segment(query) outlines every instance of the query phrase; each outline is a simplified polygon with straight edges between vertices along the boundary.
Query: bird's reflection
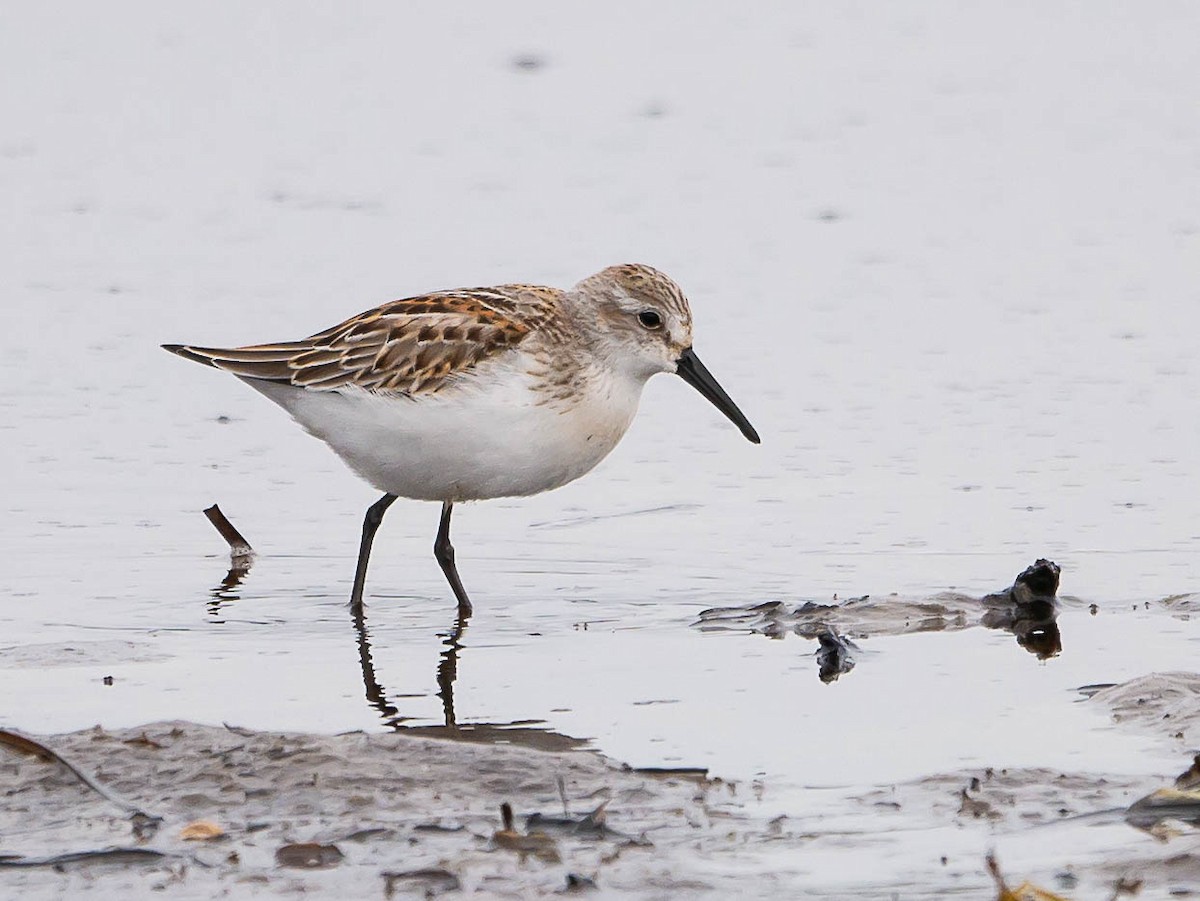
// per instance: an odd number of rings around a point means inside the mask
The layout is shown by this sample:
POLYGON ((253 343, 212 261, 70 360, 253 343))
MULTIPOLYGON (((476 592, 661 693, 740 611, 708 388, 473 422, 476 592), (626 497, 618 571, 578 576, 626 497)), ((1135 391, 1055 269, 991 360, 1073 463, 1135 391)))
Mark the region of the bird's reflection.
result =
POLYGON ((524 720, 505 723, 475 723, 460 725, 456 716, 454 688, 458 673, 459 653, 465 649, 462 642, 470 617, 470 612, 457 611, 451 628, 440 634, 442 647, 436 670, 436 680, 443 709, 443 725, 408 725, 412 718, 401 715, 397 707, 388 700, 387 692, 376 676, 366 615, 363 608, 351 608, 351 618, 355 629, 365 694, 369 704, 378 711, 385 725, 393 730, 426 737, 481 743, 500 743, 523 746, 548 751, 568 750, 586 745, 588 741, 555 732, 535 720, 524 720))
POLYGON ((364 609, 360 607, 350 610, 355 629, 361 670, 367 702, 378 711, 386 724, 395 728, 399 720, 397 708, 387 701, 386 690, 376 679, 364 609))
POLYGON ((457 674, 458 653, 462 647, 460 640, 465 632, 470 616, 470 612, 464 613, 460 609, 453 628, 442 636, 445 650, 441 652, 437 669, 438 696, 442 699, 445 727, 453 729, 457 729, 457 720, 455 715, 453 690, 457 674))
MULTIPOLYGON (((470 617, 470 611, 459 608, 449 629, 439 635, 442 647, 435 672, 435 678, 443 710, 443 725, 410 725, 411 717, 404 716, 389 699, 387 691, 376 676, 369 630, 364 606, 350 607, 366 700, 379 713, 384 725, 391 729, 421 736, 481 743, 504 743, 551 751, 568 750, 586 745, 588 741, 552 731, 539 720, 523 720, 506 723, 475 723, 460 726, 456 715, 454 689, 458 673, 459 656, 470 617)), ((219 617, 228 605, 241 599, 239 589, 250 570, 255 556, 243 538, 240 545, 231 540, 230 567, 221 582, 210 591, 206 609, 211 616, 219 617)), ((215 505, 206 512, 215 525, 214 515, 227 524, 215 505)), ((228 530, 236 535, 236 531, 229 525, 228 530)))
MULTIPOLYGON (((385 725, 393 729, 412 728, 402 725, 412 718, 400 715, 399 709, 388 701, 386 690, 376 678, 368 627, 364 607, 351 608, 351 617, 355 630, 365 693, 368 703, 379 712, 385 725)), ((457 729, 454 699, 454 685, 457 675, 458 653, 462 648, 461 639, 466 630, 470 617, 470 612, 458 612, 450 629, 441 635, 443 647, 436 670, 437 692, 442 701, 445 730, 457 729)))

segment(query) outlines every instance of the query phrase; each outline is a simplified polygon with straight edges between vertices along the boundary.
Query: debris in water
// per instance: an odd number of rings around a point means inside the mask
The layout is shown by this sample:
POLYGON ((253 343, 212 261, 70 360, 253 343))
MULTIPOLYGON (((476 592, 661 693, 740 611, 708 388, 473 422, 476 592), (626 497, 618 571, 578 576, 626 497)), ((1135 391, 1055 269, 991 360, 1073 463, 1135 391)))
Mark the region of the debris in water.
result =
POLYGON ((1008 631, 1015 635, 1019 645, 1043 661, 1062 652, 1061 634, 1057 624, 1058 605, 1057 594, 1060 580, 1061 568, 1050 560, 1040 558, 1015 578, 1013 585, 1000 592, 987 595, 981 601, 986 609, 980 622, 986 627, 1008 631))
POLYGON ((979 599, 956 593, 942 594, 926 600, 874 599, 869 595, 839 599, 835 594, 833 603, 806 601, 791 608, 778 600, 737 607, 714 607, 701 611, 695 626, 704 631, 752 631, 777 640, 792 634, 821 643, 818 653, 822 680, 828 683, 851 668, 850 658, 837 643, 842 642, 855 649, 843 636, 865 637, 936 631, 956 631, 978 625, 1014 633, 1019 645, 1042 660, 1058 655, 1063 648, 1057 620, 1060 566, 1041 557, 1017 576, 1012 586, 979 599), (850 665, 839 668, 844 660, 850 665))
POLYGON ((990 606, 998 604, 1015 604, 1025 606, 1040 603, 1057 604, 1056 597, 1060 581, 1061 568, 1051 560, 1040 558, 1016 577, 1012 586, 1001 591, 985 596, 982 600, 985 605, 990 606))
MULTIPOLYGON (((232 558, 253 557, 253 549, 242 535, 229 521, 220 509, 216 503, 202 511, 229 545, 232 558)), ((246 560, 245 567, 249 567, 250 561, 246 560)))
POLYGON ((238 586, 251 568, 254 558, 254 551, 242 534, 232 525, 220 509, 216 503, 202 511, 229 545, 230 551, 230 566, 220 586, 214 593, 217 599, 209 611, 215 613, 224 597, 224 593, 238 586))
POLYGON ((819 671, 819 678, 822 683, 829 684, 837 680, 840 676, 853 670, 856 664, 855 651, 859 650, 857 645, 833 629, 828 629, 816 636, 820 647, 816 653, 819 671))

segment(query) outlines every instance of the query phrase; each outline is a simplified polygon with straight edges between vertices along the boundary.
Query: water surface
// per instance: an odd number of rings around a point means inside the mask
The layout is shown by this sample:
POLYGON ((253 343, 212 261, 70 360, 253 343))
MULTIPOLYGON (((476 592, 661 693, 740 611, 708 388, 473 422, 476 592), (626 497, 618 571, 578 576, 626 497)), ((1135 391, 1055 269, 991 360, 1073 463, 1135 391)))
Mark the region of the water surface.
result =
POLYGON ((521 280, 566 285, 614 261, 643 260, 671 273, 692 297, 699 353, 764 436, 756 448, 676 378, 654 379, 627 439, 591 476, 547 496, 461 507, 454 520, 459 567, 479 611, 457 643, 453 714, 457 724, 527 724, 640 765, 688 765, 777 787, 781 809, 804 787, 871 786, 979 764, 1032 765, 1098 772, 1173 774, 1182 748, 1114 728, 1073 689, 1194 664, 1195 625, 1144 605, 1200 586, 1195 335, 1199 326, 1195 7, 980 11, 925 5, 888 12, 842 7, 612 6, 594 10, 382 9, 361 16, 280 6, 194 10, 185 23, 157 4, 117 7, 78 4, 69 30, 42 9, 22 9, 2 37, 0 189, 10 200, 0 236, 7 327, 0 336, 4 600, 0 607, 3 722, 39 733, 167 718, 322 731, 444 726, 451 599, 431 554, 437 508, 398 502, 380 532, 370 576, 367 628, 378 693, 367 699, 359 639, 345 607, 362 514, 375 495, 281 413, 231 378, 163 354, 162 341, 231 344, 298 337, 393 297, 439 287, 521 280), (694 629, 699 610, 714 606, 999 589, 1038 555, 1063 565, 1063 591, 1099 608, 1063 613, 1063 655, 1040 663, 1006 634, 982 629, 870 638, 858 668, 831 686, 817 681, 812 642, 694 629), (199 510, 217 501, 261 553, 242 585, 220 591, 226 551, 199 510))

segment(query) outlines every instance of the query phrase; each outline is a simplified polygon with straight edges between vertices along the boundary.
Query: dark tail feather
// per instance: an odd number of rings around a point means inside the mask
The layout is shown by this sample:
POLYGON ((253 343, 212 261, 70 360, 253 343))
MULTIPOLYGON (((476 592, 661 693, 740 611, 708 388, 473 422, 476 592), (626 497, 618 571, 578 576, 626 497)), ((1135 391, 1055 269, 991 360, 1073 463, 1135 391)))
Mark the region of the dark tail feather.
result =
POLYGON ((288 361, 306 346, 294 344, 267 345, 256 347, 224 349, 165 344, 163 348, 184 358, 244 377, 291 382, 293 370, 288 361))
POLYGON ((196 352, 188 346, 175 344, 164 344, 160 346, 166 350, 187 359, 209 366, 216 366, 212 358, 196 352))

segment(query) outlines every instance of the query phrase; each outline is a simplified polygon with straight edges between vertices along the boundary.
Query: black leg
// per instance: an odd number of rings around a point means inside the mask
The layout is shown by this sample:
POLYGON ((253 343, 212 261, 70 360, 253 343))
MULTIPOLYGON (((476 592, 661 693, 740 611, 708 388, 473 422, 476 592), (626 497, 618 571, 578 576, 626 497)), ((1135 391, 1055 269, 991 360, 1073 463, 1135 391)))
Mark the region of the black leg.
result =
POLYGON ((465 618, 472 613, 472 605, 458 575, 455 564, 455 553, 449 537, 450 521, 453 503, 446 500, 443 505, 439 529, 434 546, 434 554, 442 569, 457 599, 459 614, 465 618))
POLYGON ((367 510, 364 520, 362 535, 350 605, 352 610, 361 611, 363 606, 362 600, 369 558, 375 534, 379 527, 385 512, 392 503, 397 499, 397 495, 385 494, 367 510))

